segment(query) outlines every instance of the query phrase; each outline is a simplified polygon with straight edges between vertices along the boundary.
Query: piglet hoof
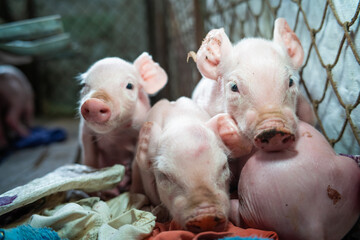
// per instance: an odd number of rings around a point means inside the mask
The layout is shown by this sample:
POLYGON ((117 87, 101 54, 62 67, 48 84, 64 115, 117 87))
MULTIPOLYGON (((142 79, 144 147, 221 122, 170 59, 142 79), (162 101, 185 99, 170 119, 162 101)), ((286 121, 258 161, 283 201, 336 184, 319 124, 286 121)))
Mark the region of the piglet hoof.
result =
POLYGON ((150 139, 151 134, 151 130, 154 124, 153 122, 145 122, 142 127, 140 131, 139 136, 137 151, 135 158, 139 166, 146 166, 146 168, 150 168, 151 166, 149 162, 147 161, 146 160, 148 155, 150 139))
POLYGON ((213 231, 220 232, 224 231, 227 225, 227 220, 225 216, 223 215, 218 215, 210 214, 208 215, 203 215, 197 216, 189 220, 186 224, 186 229, 191 232, 196 233, 207 231, 213 231))
POLYGON ((285 130, 271 129, 269 130, 265 130, 258 134, 255 138, 255 146, 260 149, 266 151, 280 151, 289 148, 295 141, 295 135, 285 130))

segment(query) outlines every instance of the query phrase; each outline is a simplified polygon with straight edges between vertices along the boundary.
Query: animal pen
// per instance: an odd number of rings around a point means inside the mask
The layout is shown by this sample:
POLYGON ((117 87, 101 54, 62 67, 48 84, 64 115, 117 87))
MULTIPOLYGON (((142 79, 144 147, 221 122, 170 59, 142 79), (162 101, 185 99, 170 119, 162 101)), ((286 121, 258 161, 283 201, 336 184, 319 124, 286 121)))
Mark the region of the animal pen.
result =
MULTIPOLYGON (((189 52, 198 50, 207 33, 212 29, 223 28, 233 44, 244 38, 259 37, 272 40, 275 18, 285 18, 291 28, 300 39, 304 52, 304 62, 297 79, 300 91, 309 101, 314 111, 317 120, 316 127, 324 136, 336 153, 360 156, 360 0, 340 0, 192 0, 108 0, 104 1, 96 0, 61 1, 51 0, 44 1, 36 0, 0 0, 0 19, 2 23, 55 15, 60 17, 65 31, 69 34, 71 41, 70 45, 62 51, 32 56, 32 62, 19 67, 28 77, 35 93, 35 107, 37 116, 52 119, 65 117, 76 123, 69 135, 70 141, 58 149, 48 147, 37 155, 37 159, 14 164, 8 168, 17 174, 8 178, 22 178, 24 183, 41 176, 55 168, 49 164, 45 169, 44 159, 53 157, 52 150, 61 157, 68 155, 67 161, 57 162, 56 168, 66 163, 78 163, 80 158, 78 139, 79 101, 81 87, 77 79, 80 74, 86 72, 90 65, 102 58, 115 56, 125 59, 131 63, 143 52, 148 52, 168 74, 168 84, 156 95, 149 98, 153 104, 163 98, 175 100, 183 96, 190 97, 195 87, 202 77, 193 60, 187 58, 189 52), (27 178, 24 173, 29 170, 36 173, 27 178), (38 172, 33 170, 40 166, 44 169, 38 172)), ((345 239, 356 239, 360 233, 359 221, 345 239)), ((39 199, 29 207, 49 204, 51 197, 39 199)), ((0 190, 8 190, 18 184, 8 185, 5 180, 0 190)), ((76 172, 84 165, 74 170, 63 168, 58 172, 76 172)), ((75 187, 91 188, 90 184, 76 183, 75 187)), ((0 175, 5 174, 12 175, 6 168, 0 169, 0 175)), ((110 174, 119 175, 115 166, 110 174)), ((103 181, 98 177, 95 183, 103 181)), ((7 221, 4 217, 0 224, 7 221)), ((49 182, 52 175, 47 175, 49 182)), ((25 153, 22 158, 28 158, 25 153)), ((140 199, 139 204, 144 202, 140 199)))
POLYGON ((305 61, 300 73, 300 83, 301 90, 311 103, 315 111, 318 122, 317 127, 338 153, 360 154, 360 111, 359 104, 360 100, 359 19, 360 3, 356 1, 342 1, 338 0, 318 1, 260 0, 247 1, 243 0, 222 1, 218 0, 199 1, 151 0, 146 1, 116 0, 98 1, 43 1, 29 0, 27 1, 7 1, 8 20, 18 20, 30 17, 38 17, 56 14, 62 15, 65 30, 70 33, 73 40, 72 51, 40 57, 27 70, 32 80, 37 95, 36 104, 39 112, 50 115, 74 115, 79 88, 75 78, 79 73, 84 72, 91 63, 105 56, 119 56, 132 62, 142 51, 148 51, 166 70, 170 79, 168 84, 153 100, 164 98, 174 100, 181 96, 189 96, 201 77, 194 63, 186 61, 187 53, 198 49, 207 32, 212 29, 223 27, 233 43, 245 37, 262 37, 268 39, 272 39, 273 22, 278 17, 284 17, 301 40, 305 53, 305 61))

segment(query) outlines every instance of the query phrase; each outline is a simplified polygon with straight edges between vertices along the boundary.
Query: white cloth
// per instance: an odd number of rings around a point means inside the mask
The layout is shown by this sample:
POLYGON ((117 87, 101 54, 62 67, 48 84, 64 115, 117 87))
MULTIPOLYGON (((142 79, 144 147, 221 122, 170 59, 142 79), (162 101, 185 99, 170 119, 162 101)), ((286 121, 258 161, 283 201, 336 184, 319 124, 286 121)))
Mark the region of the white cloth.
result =
POLYGON ((156 217, 150 212, 139 210, 138 209, 148 204, 147 198, 141 194, 136 194, 124 193, 107 202, 103 202, 97 197, 92 197, 83 199, 76 202, 63 204, 51 209, 46 210, 40 215, 34 214, 29 221, 29 224, 34 227, 49 227, 57 231, 61 238, 90 240, 135 239, 143 239, 151 233, 155 225, 155 221, 156 217))
POLYGON ((35 179, 27 184, 13 189, 0 195, 0 199, 4 198, 13 197, 14 199, 11 203, 0 206, 0 216, 8 212, 36 201, 43 197, 48 196, 54 193, 75 189, 80 189, 86 192, 92 192, 111 188, 115 187, 117 183, 121 181, 125 171, 123 165, 115 165, 111 167, 98 170, 96 170, 84 165, 73 164, 61 167, 43 177, 35 179))

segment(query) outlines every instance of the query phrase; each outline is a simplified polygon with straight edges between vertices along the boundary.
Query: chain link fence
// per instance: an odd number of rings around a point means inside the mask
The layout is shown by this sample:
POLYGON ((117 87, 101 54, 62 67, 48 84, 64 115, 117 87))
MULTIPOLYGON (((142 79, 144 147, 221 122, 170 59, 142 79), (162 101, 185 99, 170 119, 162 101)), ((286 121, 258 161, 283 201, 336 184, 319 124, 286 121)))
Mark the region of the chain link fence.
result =
MULTIPOLYGON (((301 90, 311 103, 318 119, 318 128, 337 152, 345 153, 360 154, 360 134, 359 130, 360 120, 360 63, 359 58, 360 46, 359 21, 360 2, 355 0, 349 1, 324 0, 320 1, 305 1, 295 0, 291 1, 273 0, 234 0, 228 1, 214 0, 187 2, 187 7, 182 6, 178 1, 176 5, 169 1, 175 16, 170 16, 171 21, 177 22, 176 35, 172 36, 176 42, 180 42, 186 47, 180 54, 185 60, 186 52, 199 49, 199 30, 203 38, 210 29, 223 27, 232 42, 236 42, 245 37, 260 37, 272 40, 273 25, 275 18, 284 17, 301 40, 305 53, 305 59, 303 67, 300 72, 300 83, 301 90), (196 21, 203 21, 203 28, 196 30, 196 21), (195 11, 200 2, 201 11, 199 16, 199 11, 195 11), (189 32, 187 24, 194 24, 189 32)), ((200 79, 194 73, 195 79, 188 80, 190 90, 195 86, 195 82, 200 79)), ((187 64, 183 61, 177 61, 176 69, 180 69, 187 64)), ((197 71, 187 67, 189 71, 197 71)), ((184 95, 191 95, 190 91, 184 95)))

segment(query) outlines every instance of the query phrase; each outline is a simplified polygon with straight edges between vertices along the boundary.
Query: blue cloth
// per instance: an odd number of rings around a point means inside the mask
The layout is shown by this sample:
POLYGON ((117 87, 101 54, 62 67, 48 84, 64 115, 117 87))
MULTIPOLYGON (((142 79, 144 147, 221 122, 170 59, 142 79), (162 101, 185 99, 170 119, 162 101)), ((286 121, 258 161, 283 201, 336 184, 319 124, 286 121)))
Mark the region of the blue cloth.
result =
POLYGON ((31 133, 26 137, 20 138, 15 141, 13 145, 14 149, 20 149, 29 147, 33 147, 41 145, 45 145, 49 144, 53 142, 57 142, 65 140, 67 136, 66 131, 60 128, 48 129, 41 127, 35 127, 31 129, 31 133))
POLYGON ((59 142, 64 140, 67 138, 67 134, 65 130, 61 128, 45 129, 47 128, 41 127, 34 127, 30 129, 30 133, 28 136, 24 137, 20 137, 15 139, 11 142, 9 147, 6 149, 1 149, 0 152, 0 162, 6 157, 16 150, 19 150, 25 148, 34 147, 42 145, 47 145, 54 142, 59 142))
POLYGON ((21 225, 17 227, 10 229, 0 229, 0 240, 61 240, 61 239, 56 232, 49 228, 34 228, 29 225, 21 225))

